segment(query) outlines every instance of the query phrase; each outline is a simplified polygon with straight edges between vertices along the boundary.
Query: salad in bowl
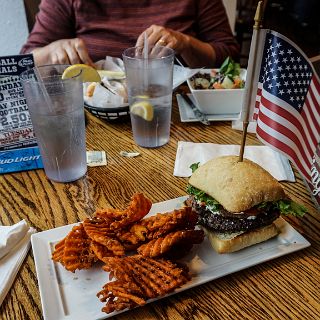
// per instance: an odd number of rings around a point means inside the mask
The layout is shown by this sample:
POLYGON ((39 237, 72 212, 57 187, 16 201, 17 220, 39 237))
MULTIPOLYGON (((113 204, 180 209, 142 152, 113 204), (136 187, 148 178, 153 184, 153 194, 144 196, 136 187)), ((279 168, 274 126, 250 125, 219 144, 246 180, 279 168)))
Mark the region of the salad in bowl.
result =
POLYGON ((240 64, 233 61, 229 56, 223 63, 219 69, 212 69, 208 72, 200 71, 190 78, 191 84, 194 90, 211 89, 239 89, 244 88, 245 83, 244 76, 245 70, 240 68, 240 64))
POLYGON ((228 57, 223 63, 219 69, 201 69, 194 75, 188 79, 188 85, 194 100, 199 110, 206 114, 238 114, 241 108, 244 92, 246 73, 246 69, 240 68, 240 65, 228 57))

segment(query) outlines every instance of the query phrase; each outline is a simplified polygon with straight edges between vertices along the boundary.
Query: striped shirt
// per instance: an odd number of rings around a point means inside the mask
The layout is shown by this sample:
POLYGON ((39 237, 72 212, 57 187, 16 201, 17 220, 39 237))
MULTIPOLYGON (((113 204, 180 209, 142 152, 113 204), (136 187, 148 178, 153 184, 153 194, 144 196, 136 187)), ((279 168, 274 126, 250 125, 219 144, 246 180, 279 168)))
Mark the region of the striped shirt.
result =
POLYGON ((89 54, 93 61, 104 59, 106 55, 120 57, 125 48, 134 46, 139 35, 152 24, 160 25, 192 36, 213 46, 216 52, 216 65, 220 65, 228 55, 238 58, 239 48, 232 34, 224 7, 221 0, 173 0, 167 1, 159 0, 50 0, 42 0, 34 27, 20 53, 31 52, 34 48, 41 47, 60 39, 81 38, 86 44, 89 54))

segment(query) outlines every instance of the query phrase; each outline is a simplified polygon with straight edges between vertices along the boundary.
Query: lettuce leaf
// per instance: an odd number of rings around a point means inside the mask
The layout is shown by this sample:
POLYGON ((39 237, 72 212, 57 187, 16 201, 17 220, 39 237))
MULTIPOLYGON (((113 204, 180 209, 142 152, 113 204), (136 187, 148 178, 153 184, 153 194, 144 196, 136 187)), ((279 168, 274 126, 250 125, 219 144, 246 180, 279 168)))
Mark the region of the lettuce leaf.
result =
MULTIPOLYGON (((187 186, 187 193, 194 196, 196 200, 196 201, 205 202, 207 206, 214 210, 218 210, 222 207, 219 202, 199 189, 195 188, 189 184, 187 186)), ((198 168, 200 164, 200 162, 198 162, 190 165, 190 169, 192 170, 192 173, 196 171, 198 168)))
POLYGON ((220 203, 216 200, 199 189, 196 188, 188 184, 187 189, 187 193, 194 196, 196 201, 205 202, 207 206, 214 210, 218 210, 222 207, 220 203))
POLYGON ((194 163, 190 165, 190 168, 192 171, 193 174, 196 170, 197 169, 198 169, 200 162, 196 162, 198 163, 194 163))
POLYGON ((289 199, 284 199, 286 200, 280 200, 277 202, 277 206, 280 211, 281 214, 286 215, 292 215, 298 217, 303 217, 306 212, 307 214, 307 209, 303 206, 289 199))
POLYGON ((290 215, 298 217, 303 217, 306 212, 307 214, 307 211, 305 207, 295 202, 290 199, 282 199, 277 201, 271 202, 263 202, 256 206, 260 209, 266 208, 268 206, 272 205, 272 206, 275 210, 279 210, 281 215, 290 215))
POLYGON ((222 64, 219 70, 220 73, 226 76, 229 76, 232 80, 235 76, 239 76, 240 74, 240 64, 235 62, 231 57, 227 57, 223 63, 222 64))

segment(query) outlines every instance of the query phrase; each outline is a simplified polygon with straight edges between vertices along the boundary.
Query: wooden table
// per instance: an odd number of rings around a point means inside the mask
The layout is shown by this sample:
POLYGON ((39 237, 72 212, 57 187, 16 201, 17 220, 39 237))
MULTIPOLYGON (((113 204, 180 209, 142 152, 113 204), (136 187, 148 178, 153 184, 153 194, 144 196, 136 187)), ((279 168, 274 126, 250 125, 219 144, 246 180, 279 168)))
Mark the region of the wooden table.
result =
MULTIPOLYGON (((181 123, 175 97, 170 138, 169 144, 157 149, 146 149, 136 146, 132 138, 130 121, 119 123, 106 123, 88 113, 87 138, 87 150, 105 150, 108 155, 108 166, 89 168, 87 176, 74 183, 60 184, 49 181, 42 170, 38 170, 4 175, 0 176, 0 224, 11 225, 25 218, 31 226, 41 231, 77 222, 91 216, 97 208, 110 207, 125 208, 134 192, 142 192, 154 202, 162 201, 185 195, 188 179, 173 177, 173 170, 178 140, 197 142, 207 142, 223 144, 240 144, 241 132, 232 130, 230 122, 213 122, 209 127, 198 123, 181 123), (121 150, 141 152, 141 156, 134 158, 125 158, 119 155, 121 150)), ((297 172, 296 173, 297 183, 283 183, 285 190, 297 201, 305 205, 309 212, 303 219, 286 218, 292 225, 312 243, 308 248, 244 270, 136 309, 119 315, 115 319, 168 319, 172 320, 189 319, 319 319, 320 315, 320 215, 316 210, 297 172)), ((32 250, 30 250, 13 285, 0 309, 0 319, 6 320, 19 319, 42 319, 42 313, 40 297, 32 250)), ((248 134, 247 145, 256 145, 260 144, 253 134, 248 134)))

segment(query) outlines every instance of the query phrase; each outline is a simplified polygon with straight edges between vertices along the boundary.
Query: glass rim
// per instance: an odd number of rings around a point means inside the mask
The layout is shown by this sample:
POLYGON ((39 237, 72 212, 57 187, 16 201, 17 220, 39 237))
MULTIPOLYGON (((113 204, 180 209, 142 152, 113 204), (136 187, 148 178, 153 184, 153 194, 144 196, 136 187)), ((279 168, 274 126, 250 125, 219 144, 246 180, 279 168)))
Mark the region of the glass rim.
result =
MULTIPOLYGON (((149 49, 152 48, 158 48, 162 50, 166 50, 169 51, 168 55, 163 56, 159 57, 155 57, 147 58, 151 60, 156 60, 167 59, 175 55, 175 51, 171 48, 164 46, 156 45, 152 45, 154 46, 150 46, 149 49)), ((146 59, 142 56, 143 57, 133 57, 125 54, 130 51, 139 49, 143 50, 144 48, 144 46, 133 46, 135 47, 130 47, 124 50, 122 54, 122 57, 127 59, 136 60, 143 60, 146 59)))
MULTIPOLYGON (((38 73, 34 71, 38 69, 43 69, 51 67, 51 68, 60 67, 64 67, 64 71, 68 66, 69 68, 72 64, 47 64, 45 65, 35 66, 22 72, 19 76, 20 80, 24 82, 28 82, 39 83, 39 79, 30 78, 27 76, 25 77, 27 78, 23 78, 23 75, 29 75, 32 71, 36 76, 37 74, 38 73)), ((63 78, 58 79, 62 82, 68 83, 68 82, 76 80, 81 78, 79 77, 82 73, 81 69, 78 74, 70 78, 62 79, 63 78)), ((51 82, 50 80, 54 78, 60 74, 55 74, 57 75, 51 75, 44 78, 49 82, 51 82)), ((43 82, 43 78, 41 75, 41 79, 43 82)), ((61 74, 62 75, 63 71, 61 74)))

